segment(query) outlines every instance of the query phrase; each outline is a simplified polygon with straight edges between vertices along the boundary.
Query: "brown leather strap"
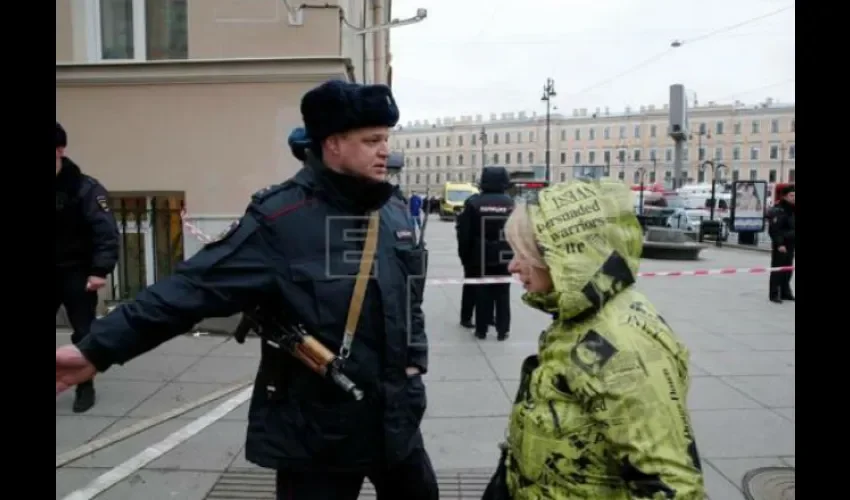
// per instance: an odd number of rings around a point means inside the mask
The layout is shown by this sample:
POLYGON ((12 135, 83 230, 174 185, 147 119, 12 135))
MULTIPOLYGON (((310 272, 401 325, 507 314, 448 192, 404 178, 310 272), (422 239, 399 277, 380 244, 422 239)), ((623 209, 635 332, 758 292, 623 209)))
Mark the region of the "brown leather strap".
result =
POLYGON ((368 281, 371 275, 377 244, 380 219, 379 211, 374 211, 370 216, 368 224, 367 233, 360 261, 360 265, 349 307, 342 345, 340 351, 340 357, 344 359, 348 357, 358 324, 363 303, 366 294, 368 281))

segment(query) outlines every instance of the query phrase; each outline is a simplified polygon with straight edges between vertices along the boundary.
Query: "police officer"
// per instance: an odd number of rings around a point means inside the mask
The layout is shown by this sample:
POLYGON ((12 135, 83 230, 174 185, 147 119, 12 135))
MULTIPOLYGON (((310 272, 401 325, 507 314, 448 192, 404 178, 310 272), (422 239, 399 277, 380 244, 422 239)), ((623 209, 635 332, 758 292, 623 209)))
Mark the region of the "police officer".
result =
MULTIPOLYGON (((792 184, 779 189, 780 200, 772 207, 769 216, 769 226, 768 230, 771 241, 771 267, 780 267, 793 265, 796 244, 795 227, 795 189, 792 184)), ((773 271, 770 276, 769 284, 770 288, 769 297, 772 302, 781 304, 783 300, 794 301, 795 297, 790 285, 793 271, 773 271)))
MULTIPOLYGON (((109 209, 106 189, 94 178, 82 173, 79 167, 64 154, 67 144, 67 133, 57 121, 56 126, 56 224, 55 256, 56 274, 54 317, 63 304, 72 330, 71 341, 77 345, 89 332, 90 325, 95 318, 98 297, 96 291, 106 285, 106 277, 114 268, 118 259, 119 248, 117 223, 109 209)), ((92 380, 77 386, 72 410, 78 413, 85 412, 95 404, 95 392, 92 380)))
POLYGON ((57 348, 57 391, 83 381, 115 364, 122 364, 185 332, 204 317, 226 317, 254 307, 294 311, 319 342, 339 353, 360 261, 362 253, 364 220, 377 210, 380 218, 376 252, 350 353, 342 371, 366 393, 357 401, 295 359, 264 342, 248 419, 246 458, 257 465, 277 470, 277 499, 357 499, 365 476, 375 485, 379 499, 437 500, 437 482, 419 428, 427 403, 422 377, 429 365, 422 304, 423 251, 415 246, 413 222, 398 188, 387 182, 388 137, 400 114, 389 87, 330 81, 309 91, 302 98, 301 109, 310 148, 297 144, 306 165, 293 178, 255 194, 244 216, 228 232, 180 265, 176 273, 139 293, 134 301, 123 305, 93 324, 90 335, 80 345, 57 348))
MULTIPOLYGON (((481 194, 471 196, 465 203, 463 212, 458 216, 456 227, 459 253, 467 277, 511 276, 506 267, 511 259, 511 252, 503 233, 504 224, 514 207, 514 201, 506 192, 510 184, 508 172, 504 167, 485 167, 482 171, 480 186, 481 194)), ((475 336, 480 339, 485 338, 495 310, 495 325, 499 341, 505 340, 508 336, 510 325, 510 283, 478 285, 473 293, 475 300, 475 336)))

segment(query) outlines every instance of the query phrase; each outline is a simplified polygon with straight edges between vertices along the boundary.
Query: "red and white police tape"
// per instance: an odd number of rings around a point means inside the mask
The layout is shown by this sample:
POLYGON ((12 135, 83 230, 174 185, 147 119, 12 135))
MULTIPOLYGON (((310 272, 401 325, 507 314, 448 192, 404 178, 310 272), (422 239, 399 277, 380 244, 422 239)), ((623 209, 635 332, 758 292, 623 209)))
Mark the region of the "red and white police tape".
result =
MULTIPOLYGON (((670 271, 644 272, 638 273, 638 277, 644 278, 663 277, 701 276, 718 275, 743 274, 763 274, 775 271, 793 271, 796 266, 783 266, 779 267, 730 268, 710 269, 704 269, 680 271, 670 271)), ((513 277, 494 277, 490 278, 437 278, 425 280, 427 284, 438 285, 485 284, 516 283, 520 281, 513 277)))
MULTIPOLYGON (((704 276, 740 274, 764 274, 776 271, 793 271, 795 266, 768 267, 738 268, 702 269, 693 270, 673 271, 641 272, 637 274, 639 278, 704 276)), ((512 276, 504 277, 472 278, 434 278, 425 280, 427 284, 436 285, 489 284, 512 283, 519 283, 518 279, 512 276)), ((181 214, 183 224, 190 233, 203 243, 209 243, 215 239, 209 236, 196 226, 188 221, 188 213, 184 210, 181 214)))

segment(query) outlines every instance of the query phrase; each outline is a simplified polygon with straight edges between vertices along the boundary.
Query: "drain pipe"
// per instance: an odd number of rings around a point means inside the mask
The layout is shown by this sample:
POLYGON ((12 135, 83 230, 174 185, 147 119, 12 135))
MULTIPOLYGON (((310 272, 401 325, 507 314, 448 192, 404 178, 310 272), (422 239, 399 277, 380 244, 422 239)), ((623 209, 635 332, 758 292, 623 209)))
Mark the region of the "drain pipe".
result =
MULTIPOLYGON (((381 42, 386 34, 386 30, 379 30, 372 33, 372 42, 373 52, 372 56, 373 66, 373 84, 384 83, 383 73, 384 59, 382 52, 382 46, 381 42)), ((383 0, 373 0, 373 7, 372 26, 380 26, 385 24, 384 15, 383 0)))

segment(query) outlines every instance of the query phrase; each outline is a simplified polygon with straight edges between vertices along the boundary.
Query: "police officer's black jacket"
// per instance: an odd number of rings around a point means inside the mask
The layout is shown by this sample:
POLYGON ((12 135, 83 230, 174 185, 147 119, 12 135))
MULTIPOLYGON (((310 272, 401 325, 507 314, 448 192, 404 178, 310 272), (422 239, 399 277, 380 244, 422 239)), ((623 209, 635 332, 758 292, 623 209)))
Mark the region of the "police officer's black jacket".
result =
POLYGON ((109 210, 106 189, 95 179, 82 173, 78 166, 68 158, 63 157, 61 168, 55 179, 56 203, 56 219, 55 264, 58 269, 69 269, 85 271, 89 276, 105 277, 112 271, 117 263, 119 251, 118 229, 113 215, 109 210))
POLYGON ((796 237, 795 206, 784 200, 780 200, 771 210, 769 214, 769 221, 768 232, 771 239, 774 250, 780 246, 784 246, 791 250, 795 249, 796 237))
POLYGON ((280 469, 352 469, 402 460, 423 443, 419 428, 426 406, 425 389, 420 376, 407 378, 406 367, 417 366, 424 373, 428 366, 421 288, 410 286, 411 277, 424 277, 422 252, 415 247, 413 222, 395 186, 370 191, 351 177, 336 175, 323 167, 310 166, 285 183, 256 193, 243 218, 220 240, 210 244, 179 266, 175 274, 142 291, 135 299, 95 322, 79 349, 101 371, 113 363, 123 363, 184 332, 205 317, 226 317, 260 303, 262 307, 282 307, 295 312, 323 344, 334 352, 339 350, 365 235, 366 211, 379 207, 381 219, 373 279, 369 283, 351 353, 343 371, 368 394, 360 403, 292 358, 265 344, 250 406, 246 452, 247 460, 264 467, 280 469), (373 198, 366 204, 355 201, 373 198))
POLYGON ((507 266, 511 256, 510 248, 504 237, 503 231, 506 220, 514 208, 514 200, 505 192, 509 186, 509 177, 505 167, 484 167, 480 183, 480 194, 473 195, 466 200, 463 211, 456 220, 456 231, 459 256, 464 267, 472 273, 507 274, 507 266))

